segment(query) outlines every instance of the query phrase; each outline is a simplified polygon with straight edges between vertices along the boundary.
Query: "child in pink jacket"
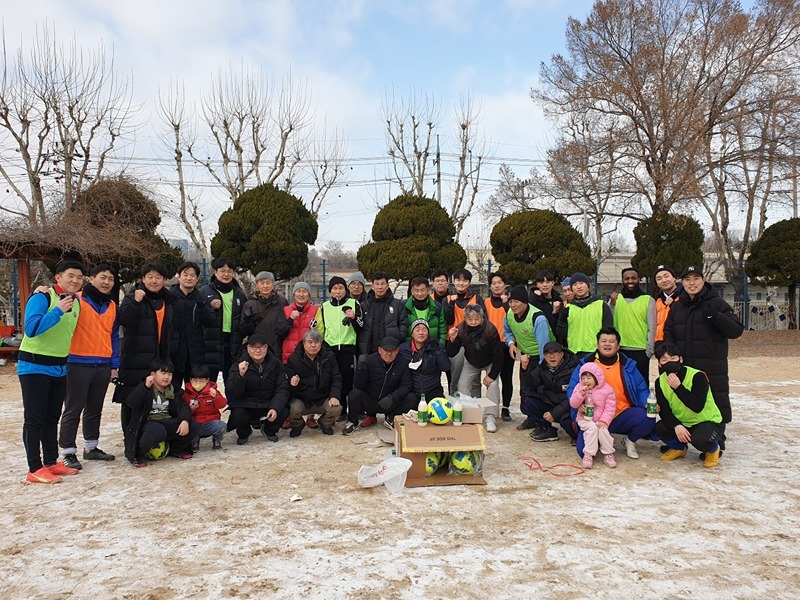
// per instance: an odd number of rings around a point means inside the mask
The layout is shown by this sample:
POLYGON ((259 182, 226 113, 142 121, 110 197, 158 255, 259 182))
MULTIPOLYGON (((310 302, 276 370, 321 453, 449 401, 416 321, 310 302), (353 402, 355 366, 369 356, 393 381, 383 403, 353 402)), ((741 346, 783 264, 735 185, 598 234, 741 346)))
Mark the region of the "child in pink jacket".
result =
POLYGON ((614 448, 613 439, 608 428, 616 413, 616 397, 613 389, 606 383, 602 369, 593 362, 588 362, 580 368, 580 382, 574 389, 570 401, 571 408, 577 409, 582 405, 593 405, 593 419, 586 418, 584 413, 579 411, 577 419, 578 425, 584 433, 585 446, 582 464, 584 468, 589 469, 593 467, 593 459, 599 448, 604 455, 604 461, 610 468, 615 468, 617 464, 614 455, 614 448))

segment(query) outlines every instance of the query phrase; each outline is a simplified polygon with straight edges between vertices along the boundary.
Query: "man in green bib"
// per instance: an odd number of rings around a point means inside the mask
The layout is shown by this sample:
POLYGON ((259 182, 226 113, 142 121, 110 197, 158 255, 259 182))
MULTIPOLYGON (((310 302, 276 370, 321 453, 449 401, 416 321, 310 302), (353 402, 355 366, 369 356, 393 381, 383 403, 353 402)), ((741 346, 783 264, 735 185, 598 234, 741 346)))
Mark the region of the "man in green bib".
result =
POLYGON ((559 311, 559 319, 555 334, 557 340, 580 358, 594 352, 597 345, 597 333, 604 328, 613 326, 613 315, 610 308, 599 296, 591 294, 589 279, 585 274, 579 272, 570 276, 570 285, 574 296, 565 308, 559 311))
POLYGON ((614 326, 621 335, 620 350, 636 362, 637 368, 645 380, 649 382, 650 358, 653 354, 654 340, 657 327, 657 314, 655 300, 641 289, 639 271, 632 267, 628 267, 622 270, 622 291, 611 293, 610 303, 613 311, 614 326))
POLYGON ((670 461, 686 456, 688 443, 705 454, 703 467, 718 467, 720 452, 719 442, 723 433, 721 413, 715 402, 706 373, 683 364, 683 359, 677 346, 667 342, 658 345, 655 352, 659 365, 660 375, 656 382, 655 391, 661 418, 656 425, 654 432, 670 448, 661 456, 661 460, 670 461))

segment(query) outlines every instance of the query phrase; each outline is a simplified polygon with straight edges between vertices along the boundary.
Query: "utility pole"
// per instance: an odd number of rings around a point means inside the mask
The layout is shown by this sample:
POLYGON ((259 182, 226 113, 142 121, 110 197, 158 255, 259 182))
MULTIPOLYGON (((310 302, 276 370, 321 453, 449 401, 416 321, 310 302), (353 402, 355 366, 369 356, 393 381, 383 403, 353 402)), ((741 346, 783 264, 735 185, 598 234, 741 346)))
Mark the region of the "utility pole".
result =
POLYGON ((324 257, 321 264, 322 270, 322 286, 323 302, 327 300, 326 269, 326 261, 324 257))
MULTIPOLYGON (((436 152, 437 178, 437 199, 440 205, 442 201, 442 184, 441 165, 441 161, 439 141, 439 133, 436 136, 436 145, 437 143, 436 152)), ((795 204, 796 207, 796 201, 795 204)))

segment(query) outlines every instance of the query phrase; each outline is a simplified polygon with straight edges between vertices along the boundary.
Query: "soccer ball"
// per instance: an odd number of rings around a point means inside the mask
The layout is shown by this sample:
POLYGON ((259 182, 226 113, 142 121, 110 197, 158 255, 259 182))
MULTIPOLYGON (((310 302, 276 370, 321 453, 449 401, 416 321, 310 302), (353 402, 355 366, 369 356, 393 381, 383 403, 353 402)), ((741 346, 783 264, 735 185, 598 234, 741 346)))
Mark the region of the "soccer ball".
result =
POLYGON ((444 398, 433 398, 428 405, 428 422, 438 425, 442 425, 447 423, 452 419, 453 413, 453 407, 451 402, 444 398))
POLYGON ((438 452, 430 452, 426 454, 425 463, 426 476, 429 476, 433 474, 438 470, 442 463, 442 453, 438 452))
POLYGON ((474 451, 459 451, 451 454, 450 460, 451 470, 458 475, 472 475, 474 474, 478 464, 478 453, 474 451))
POLYGON ((170 447, 168 442, 164 441, 158 444, 152 448, 146 453, 145 458, 156 461, 164 458, 168 455, 170 451, 170 447))

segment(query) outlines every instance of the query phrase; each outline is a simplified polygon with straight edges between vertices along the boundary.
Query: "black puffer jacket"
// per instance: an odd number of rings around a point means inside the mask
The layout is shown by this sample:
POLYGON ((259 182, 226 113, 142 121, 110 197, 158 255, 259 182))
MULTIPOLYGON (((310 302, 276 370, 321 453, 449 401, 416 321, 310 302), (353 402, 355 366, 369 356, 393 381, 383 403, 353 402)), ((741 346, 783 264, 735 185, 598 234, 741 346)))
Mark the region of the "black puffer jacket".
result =
POLYGON ((268 298, 256 294, 246 301, 243 307, 239 329, 242 336, 246 337, 254 333, 263 334, 267 339, 268 347, 277 352, 281 349, 276 330, 277 323, 284 315, 283 307, 288 306, 286 298, 275 292, 268 298))
MULTIPOLYGON (((206 364, 212 372, 221 370, 223 366, 222 355, 222 321, 223 309, 221 307, 215 311, 218 319, 218 326, 204 328, 205 354, 206 364)), ((233 278, 231 285, 234 293, 233 298, 231 330, 230 338, 231 354, 235 363, 240 352, 243 338, 240 332, 240 324, 242 309, 247 300, 246 296, 241 289, 237 280, 233 278)), ((206 305, 211 306, 212 301, 216 299, 222 300, 220 293, 221 283, 217 281, 216 277, 212 276, 209 284, 204 287, 199 291, 206 305)))
MULTIPOLYGON (((137 456, 137 447, 142 427, 146 421, 152 409, 154 400, 154 387, 148 388, 143 380, 131 389, 122 408, 122 425, 124 437, 125 457, 132 462, 137 456)), ((174 396, 168 403, 168 411, 172 418, 179 418, 188 422, 192 420, 191 408, 183 399, 183 390, 179 387, 173 386, 174 396)))
POLYGON ((467 327, 466 322, 462 322, 458 327, 458 334, 454 342, 447 338, 446 349, 449 356, 455 357, 463 345, 465 359, 473 366, 477 368, 486 369, 490 378, 494 380, 498 377, 503 367, 506 346, 500 339, 497 329, 490 321, 484 319, 481 325, 476 328, 467 327))
POLYGON ((551 290, 551 298, 547 298, 534 287, 530 290, 529 297, 529 303, 540 310, 544 314, 548 320, 551 330, 555 333, 558 322, 558 313, 553 314, 553 303, 558 302, 563 302, 559 293, 555 290, 551 290))
POLYGON ((393 362, 387 365, 379 354, 376 352, 367 356, 365 366, 355 371, 353 388, 362 390, 371 398, 378 400, 388 395, 399 402, 412 391, 412 380, 407 361, 398 355, 393 362))
POLYGON ((226 395, 235 399, 230 403, 239 408, 254 408, 266 411, 273 409, 280 413, 288 403, 289 397, 289 386, 283 363, 277 358, 270 348, 263 363, 259 366, 250 358, 246 351, 241 355, 241 361, 246 361, 250 364, 244 376, 239 374, 239 362, 235 361, 231 368, 226 389, 226 395))
POLYGON ((552 372, 545 361, 535 366, 531 360, 529 371, 520 372, 521 382, 521 387, 528 390, 530 395, 534 395, 551 407, 550 411, 555 421, 560 421, 562 417, 570 412, 569 400, 566 391, 574 370, 579 363, 579 359, 569 350, 565 350, 563 360, 552 372))
POLYGON ((218 314, 206 304, 200 292, 196 289, 187 295, 181 290, 180 285, 176 284, 171 288, 171 292, 176 296, 176 301, 173 306, 172 323, 170 331, 170 357, 176 369, 181 370, 187 363, 187 358, 190 365, 197 365, 206 364, 205 355, 204 328, 219 327, 218 314))
POLYGON ((286 376, 290 383, 290 397, 302 400, 305 406, 311 406, 323 403, 331 397, 341 400, 342 378, 334 352, 323 346, 313 362, 305 354, 302 342, 289 357, 286 367, 286 376), (300 379, 298 386, 291 386, 291 380, 294 375, 298 375, 300 379))
POLYGON ((406 339, 408 328, 408 317, 403 302, 395 298, 390 290, 379 300, 370 289, 367 300, 361 304, 364 322, 362 328, 358 333, 358 344, 359 354, 370 354, 376 352, 382 338, 386 336, 393 336, 399 343, 406 339))
POLYGON ((173 306, 177 299, 169 289, 162 289, 158 295, 149 294, 140 281, 122 300, 118 315, 118 321, 121 329, 119 378, 124 383, 115 390, 113 401, 121 403, 128 391, 148 375, 150 363, 157 358, 170 358, 170 333, 172 320, 173 306), (159 334, 156 312, 161 306, 165 307, 160 333, 159 334), (145 291, 145 296, 141 302, 135 302, 135 290, 145 291))
POLYGON ((707 374, 716 403, 719 408, 726 423, 731 421, 731 410, 729 394, 728 367, 728 340, 740 337, 745 329, 729 304, 727 304, 715 291, 707 281, 702 289, 692 300, 685 290, 681 290, 680 301, 672 304, 664 327, 664 341, 675 343, 680 350, 685 364, 703 371, 707 374))
POLYGON ((412 340, 407 341, 400 345, 398 357, 410 363, 422 360, 417 370, 409 368, 411 374, 414 394, 419 397, 421 393, 425 393, 428 399, 443 396, 443 391, 441 380, 442 373, 450 371, 451 364, 445 348, 441 346, 437 340, 430 338, 424 347, 413 353, 412 349, 412 340))

